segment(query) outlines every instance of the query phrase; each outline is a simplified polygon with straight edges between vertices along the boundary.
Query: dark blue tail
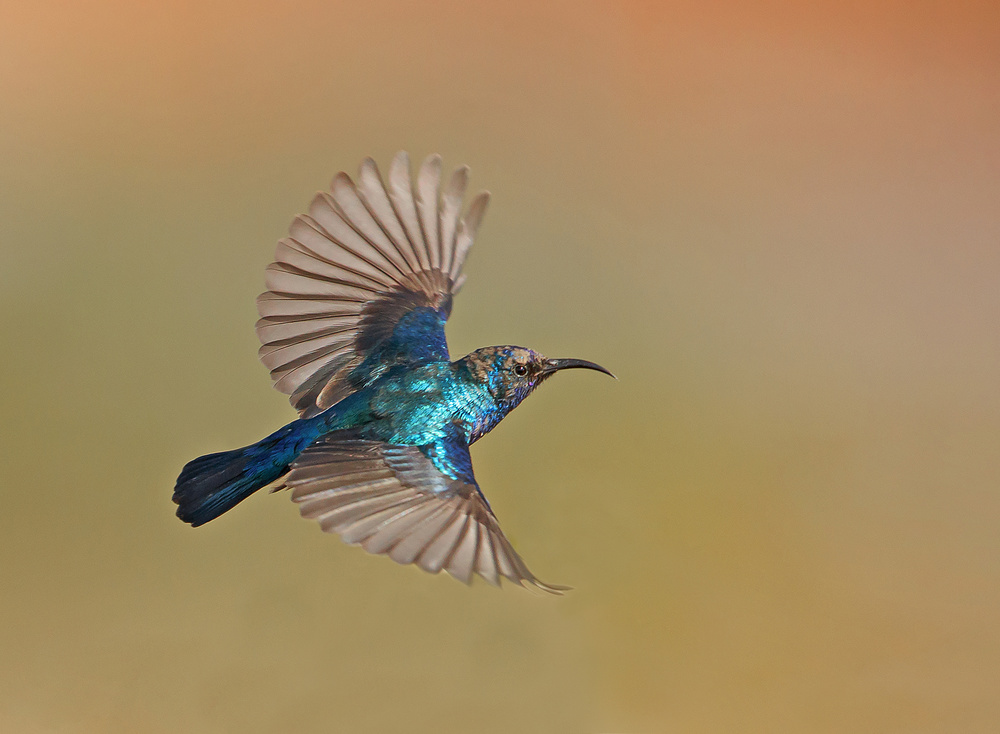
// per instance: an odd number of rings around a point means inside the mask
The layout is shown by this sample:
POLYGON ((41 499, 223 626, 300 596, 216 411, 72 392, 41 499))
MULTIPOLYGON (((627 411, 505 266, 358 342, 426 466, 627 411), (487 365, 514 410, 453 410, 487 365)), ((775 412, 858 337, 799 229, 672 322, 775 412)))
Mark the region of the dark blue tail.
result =
POLYGON ((290 463, 314 437, 302 421, 296 421, 259 442, 244 448, 202 456, 185 465, 175 485, 173 500, 178 506, 177 517, 193 526, 199 526, 221 515, 261 488, 278 479, 288 471, 290 463))

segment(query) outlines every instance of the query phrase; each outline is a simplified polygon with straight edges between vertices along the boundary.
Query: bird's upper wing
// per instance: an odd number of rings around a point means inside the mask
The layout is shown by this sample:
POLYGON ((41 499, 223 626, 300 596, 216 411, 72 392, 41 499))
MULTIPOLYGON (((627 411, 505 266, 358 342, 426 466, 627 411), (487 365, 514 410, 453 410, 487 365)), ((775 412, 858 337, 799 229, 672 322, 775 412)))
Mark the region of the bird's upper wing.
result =
POLYGON ((420 168, 415 192, 412 187, 408 155, 401 151, 392 162, 386 187, 373 160, 367 158, 361 165, 357 184, 343 171, 334 178, 330 190, 316 195, 307 214, 298 216, 291 225, 289 236, 278 243, 274 262, 266 270, 267 291, 258 298, 260 358, 269 369, 277 390, 290 395, 290 402, 305 418, 315 415, 366 384, 394 364, 449 358, 444 332, 453 297, 463 283, 462 268, 490 196, 483 191, 472 202, 463 218, 461 212, 469 168, 459 167, 441 193, 441 158, 431 155, 420 168))
POLYGON ((346 543, 359 544, 370 553, 383 554, 402 564, 414 563, 431 574, 444 570, 468 584, 475 572, 492 584, 499 585, 501 576, 520 585, 526 583, 557 595, 567 588, 544 584, 531 573, 502 532, 473 475, 468 445, 458 438, 419 447, 389 444, 360 438, 357 433, 349 430, 329 433, 304 450, 284 479, 304 517, 317 519, 324 531, 337 533, 346 543))

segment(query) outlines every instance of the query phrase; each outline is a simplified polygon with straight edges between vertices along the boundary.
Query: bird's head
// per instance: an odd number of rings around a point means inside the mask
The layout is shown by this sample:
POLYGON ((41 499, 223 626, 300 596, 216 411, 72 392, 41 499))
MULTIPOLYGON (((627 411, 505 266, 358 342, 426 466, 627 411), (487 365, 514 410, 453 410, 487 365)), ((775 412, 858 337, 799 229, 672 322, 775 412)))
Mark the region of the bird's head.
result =
POLYGON ((574 368, 592 369, 614 377, 610 371, 592 362, 579 359, 552 359, 526 348, 508 345, 481 348, 469 354, 465 359, 471 373, 476 380, 486 385, 495 400, 509 412, 523 400, 541 383, 560 370, 574 368))

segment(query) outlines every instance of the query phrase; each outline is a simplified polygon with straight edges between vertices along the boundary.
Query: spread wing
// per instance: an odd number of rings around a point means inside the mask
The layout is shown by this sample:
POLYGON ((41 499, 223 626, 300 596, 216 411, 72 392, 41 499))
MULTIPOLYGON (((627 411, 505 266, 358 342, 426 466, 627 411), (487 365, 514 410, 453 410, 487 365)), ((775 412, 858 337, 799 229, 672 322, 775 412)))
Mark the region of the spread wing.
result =
POLYGON ((441 193, 441 158, 431 155, 420 168, 415 192, 412 187, 408 155, 403 151, 393 158, 386 187, 374 161, 367 158, 361 165, 357 184, 343 171, 334 178, 330 190, 316 195, 307 214, 298 216, 291 225, 289 236, 278 243, 275 260, 266 270, 267 291, 258 298, 257 334, 262 344, 259 354, 278 390, 290 395, 290 401, 303 417, 312 417, 367 384, 392 365, 449 358, 444 332, 453 297, 463 283, 462 268, 489 200, 488 192, 480 193, 461 217, 469 168, 459 167, 441 193))
POLYGON ((400 564, 413 563, 432 574, 444 570, 468 585, 474 572, 498 587, 502 576, 519 585, 527 584, 558 595, 568 587, 545 585, 532 574, 501 531, 496 518, 473 477, 468 445, 457 439, 419 447, 398 445, 362 439, 354 431, 339 431, 328 434, 307 448, 294 463, 285 480, 303 517, 317 519, 324 531, 337 533, 346 543, 359 544, 370 553, 385 554, 400 564))

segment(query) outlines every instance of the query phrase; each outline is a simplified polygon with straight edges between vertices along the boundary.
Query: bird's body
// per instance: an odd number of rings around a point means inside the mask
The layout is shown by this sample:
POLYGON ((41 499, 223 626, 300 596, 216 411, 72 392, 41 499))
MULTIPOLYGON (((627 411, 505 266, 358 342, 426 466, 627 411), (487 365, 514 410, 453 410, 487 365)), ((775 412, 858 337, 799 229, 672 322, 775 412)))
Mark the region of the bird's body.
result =
POLYGON ((387 192, 370 160, 363 163, 358 190, 343 173, 335 179, 331 195, 318 195, 309 216, 296 219, 291 237, 278 245, 278 261, 269 268, 269 292, 260 297, 262 359, 303 416, 257 443, 242 449, 204 456, 189 463, 178 478, 174 496, 180 519, 197 526, 219 516, 260 488, 283 480, 306 515, 349 542, 434 572, 443 568, 467 583, 474 572, 497 584, 501 576, 554 592, 561 589, 541 583, 528 570, 503 535, 473 475, 469 446, 490 431, 540 383, 558 370, 574 366, 607 371, 584 360, 551 360, 520 346, 487 347, 451 362, 443 333, 464 256, 472 242, 468 221, 481 216, 486 200, 481 194, 463 221, 458 216, 466 169, 460 169, 439 201, 440 160, 432 156, 421 170, 418 196, 410 194, 408 164, 403 153, 395 160, 387 192))

